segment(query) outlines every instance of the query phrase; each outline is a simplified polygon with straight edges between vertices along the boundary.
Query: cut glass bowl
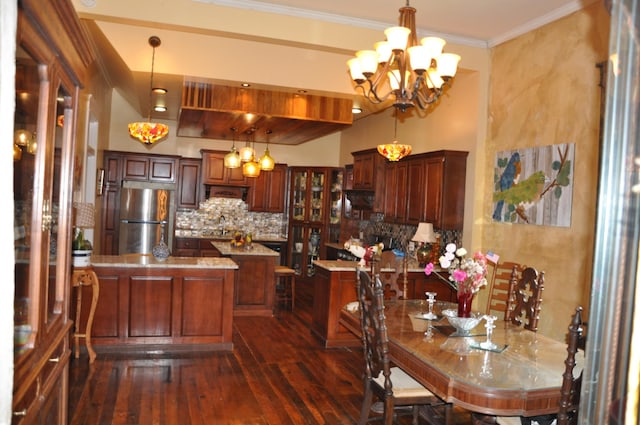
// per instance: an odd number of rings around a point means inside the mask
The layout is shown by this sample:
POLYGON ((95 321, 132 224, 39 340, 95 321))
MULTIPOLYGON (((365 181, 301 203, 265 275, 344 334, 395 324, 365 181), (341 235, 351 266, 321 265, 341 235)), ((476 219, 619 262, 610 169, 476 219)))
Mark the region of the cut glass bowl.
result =
POLYGON ((470 335, 470 331, 476 327, 484 317, 482 314, 473 312, 471 313, 471 317, 467 318, 457 317, 457 310, 449 309, 442 311, 442 313, 453 327, 456 328, 456 333, 451 336, 466 336, 470 335))

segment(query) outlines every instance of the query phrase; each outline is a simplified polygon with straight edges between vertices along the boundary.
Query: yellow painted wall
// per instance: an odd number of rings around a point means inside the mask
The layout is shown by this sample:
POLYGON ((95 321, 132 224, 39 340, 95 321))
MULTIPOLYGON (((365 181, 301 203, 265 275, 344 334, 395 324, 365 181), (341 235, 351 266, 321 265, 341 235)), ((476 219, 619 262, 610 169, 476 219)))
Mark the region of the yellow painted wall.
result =
POLYGON ((484 203, 475 220, 482 223, 482 248, 495 250, 505 260, 524 263, 545 271, 545 285, 539 331, 557 339, 563 340, 572 313, 578 304, 588 310, 598 182, 600 75, 595 63, 607 59, 609 18, 600 2, 584 10, 498 46, 492 49, 489 117, 489 134, 486 146, 484 203), (571 227, 559 227, 497 223, 492 221, 493 168, 497 151, 549 145, 560 143, 575 143, 575 159, 573 171, 573 194, 571 227))

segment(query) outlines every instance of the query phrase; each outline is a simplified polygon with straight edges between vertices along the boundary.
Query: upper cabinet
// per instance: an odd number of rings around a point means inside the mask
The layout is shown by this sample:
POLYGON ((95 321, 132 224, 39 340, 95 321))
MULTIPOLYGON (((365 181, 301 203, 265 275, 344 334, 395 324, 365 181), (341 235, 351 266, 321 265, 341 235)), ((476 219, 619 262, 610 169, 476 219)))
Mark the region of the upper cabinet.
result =
POLYGON ((398 162, 388 162, 385 169, 384 219, 386 222, 402 224, 417 224, 421 222, 433 223, 435 228, 445 230, 459 230, 463 228, 464 214, 464 206, 467 152, 453 151, 438 151, 434 152, 412 155, 398 162))
POLYGON ((357 191, 368 191, 374 194, 371 204, 371 212, 384 212, 384 206, 385 168, 386 159, 379 154, 376 149, 369 149, 352 153, 354 161, 352 171, 352 190, 357 191))
POLYGON ((176 183, 176 166, 177 158, 173 157, 154 157, 147 155, 143 155, 127 154, 123 160, 123 180, 131 180, 164 183, 176 183))
POLYGON ((276 164, 273 170, 269 171, 262 171, 258 177, 250 179, 250 185, 248 201, 248 210, 258 212, 284 213, 285 205, 287 182, 287 164, 276 164))
POLYGON ((197 209, 199 207, 201 187, 200 181, 201 167, 201 160, 197 158, 181 158, 178 162, 178 175, 177 198, 177 208, 197 209))
POLYGON ((248 186, 249 182, 243 174, 241 167, 231 169, 224 166, 224 156, 229 152, 221 151, 203 150, 201 150, 202 156, 202 184, 209 185, 215 185, 244 186, 248 186))

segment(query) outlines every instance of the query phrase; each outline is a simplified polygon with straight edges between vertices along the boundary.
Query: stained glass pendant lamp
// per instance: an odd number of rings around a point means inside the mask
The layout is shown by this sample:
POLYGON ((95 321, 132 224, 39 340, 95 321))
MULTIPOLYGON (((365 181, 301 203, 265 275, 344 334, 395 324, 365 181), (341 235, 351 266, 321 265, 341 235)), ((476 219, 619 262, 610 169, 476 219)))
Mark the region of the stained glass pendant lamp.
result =
POLYGON ((148 120, 145 122, 135 122, 128 124, 128 128, 130 136, 142 143, 147 147, 151 147, 154 143, 167 136, 169 129, 167 125, 160 123, 155 123, 151 122, 153 84, 155 53, 156 47, 160 46, 161 42, 160 38, 156 36, 151 36, 148 41, 153 49, 149 91, 148 120))
POLYGON ((412 149, 410 145, 398 143, 397 138, 397 109, 395 109, 394 134, 394 141, 391 143, 377 145, 378 152, 388 160, 391 161, 398 161, 403 158, 411 154, 412 149))

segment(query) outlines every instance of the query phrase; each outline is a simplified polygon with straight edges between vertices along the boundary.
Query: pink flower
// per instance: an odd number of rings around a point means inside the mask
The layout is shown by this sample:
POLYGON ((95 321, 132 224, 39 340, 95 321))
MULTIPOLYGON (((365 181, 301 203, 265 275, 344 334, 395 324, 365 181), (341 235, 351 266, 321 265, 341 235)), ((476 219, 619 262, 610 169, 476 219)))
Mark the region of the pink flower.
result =
POLYGON ((426 275, 430 275, 433 271, 434 270, 434 266, 433 263, 428 263, 425 267, 424 271, 426 275))
POLYGON ((453 271, 453 276, 456 282, 463 282, 465 281, 467 277, 467 273, 463 270, 457 269, 453 271))

